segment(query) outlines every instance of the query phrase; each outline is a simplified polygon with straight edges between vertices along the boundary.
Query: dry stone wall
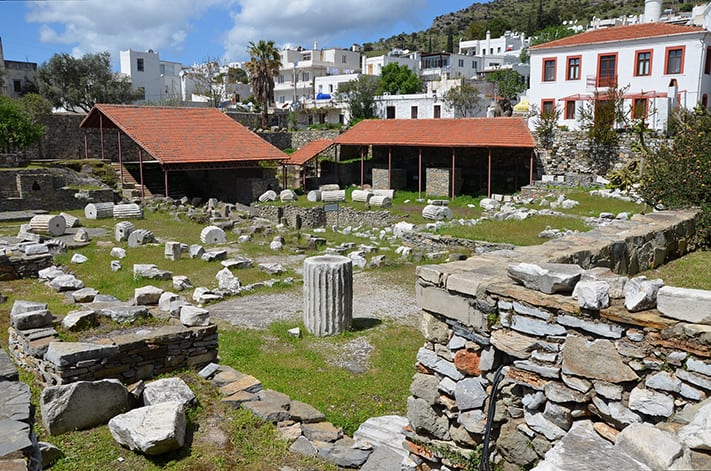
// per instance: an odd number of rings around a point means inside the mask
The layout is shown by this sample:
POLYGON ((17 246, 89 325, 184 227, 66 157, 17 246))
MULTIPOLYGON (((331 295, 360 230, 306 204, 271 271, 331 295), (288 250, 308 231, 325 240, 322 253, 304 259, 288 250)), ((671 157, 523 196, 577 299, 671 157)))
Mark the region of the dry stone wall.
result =
POLYGON ((256 215, 261 218, 277 223, 283 223, 295 228, 312 228, 336 225, 340 227, 351 226, 366 226, 383 227, 392 223, 390 211, 361 211, 345 206, 339 207, 338 211, 326 212, 323 207, 309 208, 304 208, 288 205, 283 206, 267 205, 260 205, 255 207, 256 215))
POLYGON ((80 381, 92 381, 107 378, 116 378, 126 382, 147 379, 166 372, 188 368, 196 369, 216 360, 218 348, 217 326, 213 324, 201 327, 188 327, 181 325, 168 325, 160 327, 146 327, 130 331, 117 331, 104 337, 78 342, 62 342, 54 335, 43 336, 41 330, 31 331, 21 331, 9 327, 9 344, 10 352, 20 364, 36 372, 47 385, 65 384, 80 381))
MULTIPOLYGON (((599 271, 596 265, 610 268, 624 275, 685 254, 685 241, 693 237, 695 212, 661 213, 640 216, 588 234, 550 242, 539 246, 495 251, 452 263, 418 267, 416 290, 418 304, 422 309, 421 326, 426 342, 417 355, 417 371, 411 384, 407 415, 411 426, 408 438, 411 453, 434 469, 443 469, 453 463, 445 449, 467 456, 482 443, 488 425, 492 428, 492 448, 497 461, 525 467, 534 464, 580 420, 593 420, 596 429, 613 435, 630 424, 640 422, 659 423, 711 394, 711 343, 708 339, 709 326, 665 318, 655 308, 632 313, 624 307, 618 291, 610 307, 594 311, 582 310, 577 300, 568 295, 543 293, 520 285, 507 276, 510 264, 553 262, 579 263, 584 269, 599 271), (494 389, 498 369, 501 373, 502 383, 494 389), (493 389, 495 410, 489 409, 493 389), (647 243, 649 250, 639 250, 647 243)), ((621 279, 608 270, 609 279, 621 279)))

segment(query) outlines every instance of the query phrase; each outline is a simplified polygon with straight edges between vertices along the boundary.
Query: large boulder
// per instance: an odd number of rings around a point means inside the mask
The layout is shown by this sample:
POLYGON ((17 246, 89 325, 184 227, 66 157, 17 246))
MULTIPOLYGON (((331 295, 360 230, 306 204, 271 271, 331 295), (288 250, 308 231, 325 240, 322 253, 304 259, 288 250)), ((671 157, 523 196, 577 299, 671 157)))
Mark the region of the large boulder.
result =
POLYGON ((146 384, 143 393, 143 400, 145 405, 154 405, 167 402, 179 402, 186 407, 192 404, 196 401, 196 397, 187 384, 180 378, 173 377, 156 380, 146 384))
POLYGON ((158 455, 181 448, 184 442, 186 427, 186 419, 183 405, 179 402, 165 402, 154 405, 138 408, 112 418, 108 424, 111 435, 118 443, 132 450, 149 455, 158 455))
POLYGON ((90 428, 103 424, 116 415, 125 412, 129 407, 128 391, 120 381, 113 379, 92 382, 80 381, 72 384, 49 387, 43 390, 40 399, 40 409, 44 426, 52 435, 56 435, 71 431, 90 428))

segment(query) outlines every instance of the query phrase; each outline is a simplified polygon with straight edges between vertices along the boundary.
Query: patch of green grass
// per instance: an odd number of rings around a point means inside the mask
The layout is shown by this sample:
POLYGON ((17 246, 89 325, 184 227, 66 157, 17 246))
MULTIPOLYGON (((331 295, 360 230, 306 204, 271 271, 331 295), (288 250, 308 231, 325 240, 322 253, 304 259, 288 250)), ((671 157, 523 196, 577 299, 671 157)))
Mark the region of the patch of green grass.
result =
POLYGON ((412 327, 387 324, 361 331, 349 332, 338 336, 322 338, 306 335, 302 338, 296 339, 288 336, 286 331, 295 326, 284 322, 278 322, 271 325, 268 331, 221 330, 219 350, 222 362, 260 379, 265 387, 285 393, 294 399, 308 403, 325 413, 328 420, 343 428, 348 435, 352 434, 362 422, 371 417, 389 414, 404 414, 407 396, 412 374, 412 361, 423 341, 421 334, 412 327), (344 343, 363 335, 374 348, 370 358, 370 367, 365 373, 353 373, 342 367, 331 364, 328 360, 342 351, 344 343))
POLYGON ((565 193, 567 198, 573 200, 578 201, 580 204, 571 209, 556 208, 556 211, 579 216, 598 217, 601 212, 609 212, 615 214, 622 212, 626 212, 634 214, 645 213, 651 210, 647 205, 634 203, 612 198, 603 198, 591 195, 588 191, 580 190, 573 190, 565 193))
POLYGON ((666 285, 686 288, 706 290, 711 290, 711 276, 709 276, 709 266, 711 266, 711 251, 705 250, 688 254, 681 258, 670 262, 655 269, 650 270, 640 274, 652 278, 661 278, 666 285))
POLYGON ((591 229, 582 220, 570 217, 546 216, 537 215, 521 221, 508 220, 504 221, 485 220, 473 226, 449 225, 439 230, 438 234, 467 239, 486 241, 496 243, 508 243, 521 246, 541 244, 549 240, 538 237, 539 233, 547 228, 579 231, 583 232, 591 229))

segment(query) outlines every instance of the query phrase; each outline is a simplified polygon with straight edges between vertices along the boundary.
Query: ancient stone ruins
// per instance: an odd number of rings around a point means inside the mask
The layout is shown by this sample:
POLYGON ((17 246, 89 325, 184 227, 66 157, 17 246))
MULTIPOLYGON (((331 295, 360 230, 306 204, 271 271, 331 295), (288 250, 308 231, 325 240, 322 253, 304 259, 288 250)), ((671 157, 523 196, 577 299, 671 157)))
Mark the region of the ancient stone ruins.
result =
MULTIPOLYGON (((636 275, 686 254, 694 234, 696 212, 683 211, 608 218, 607 223, 587 233, 555 234, 545 245, 522 247, 477 243, 470 248, 478 255, 444 264, 419 266, 414 280, 425 343, 416 355, 406 417, 374 417, 363 423, 353 437, 347 437, 319 411, 282 393, 263 388, 260 379, 217 363, 217 329, 205 304, 246 290, 229 269, 254 265, 246 257, 227 257, 225 231, 217 224, 207 223, 200 234, 201 246, 159 239, 147 228, 140 228, 144 210, 139 205, 98 203, 85 207, 86 218, 121 218, 114 226, 114 239, 132 248, 151 243, 163 244, 165 261, 188 257, 221 262, 217 290, 192 286, 187 275, 176 275, 149 262, 132 266, 135 278, 172 280, 174 293, 148 285, 137 288, 128 303, 100 293, 52 262, 52 252, 67 250, 57 238, 77 222, 70 215, 36 217, 19 231, 25 256, 6 261, 15 276, 32 273, 78 306, 61 321, 67 330, 80 329, 104 315, 120 322, 162 313, 167 320, 163 325, 122 330, 78 342, 61 342, 52 324, 55 320, 47 305, 28 300, 14 302, 10 313, 9 352, 16 363, 33 372, 44 385, 38 411, 46 431, 53 435, 107 424, 115 442, 139 454, 158 455, 185 446, 186 411, 196 403, 190 387, 177 377, 152 378, 189 367, 219 388, 222 400, 275 424, 292 452, 321 458, 341 467, 367 470, 474 469, 470 457, 483 456, 507 469, 534 467, 541 470, 593 469, 711 469, 708 396, 711 392, 711 292, 667 286, 663 281, 636 275), (178 294, 192 288, 192 298, 178 294)), ((353 247, 344 246, 304 260, 303 321, 312 335, 336 335, 350 328, 353 310, 353 270, 379 258, 362 250, 341 256, 353 247)), ((62 454, 49 443, 37 443, 33 432, 29 387, 18 380, 17 369, 7 354, 0 349, 0 469, 42 470, 62 454)), ((451 242, 414 233, 412 225, 401 223, 380 232, 402 242, 396 253, 404 257, 415 243, 437 251, 451 242)), ((293 211, 287 207, 263 210, 274 220, 299 227, 323 224, 329 215, 293 211)), ((453 218, 445 200, 432 200, 422 212, 435 224, 453 218)), ((506 208, 508 201, 482 200, 504 218, 526 217, 523 210, 506 208)), ((354 196, 380 209, 392 195, 362 192, 354 196)), ((333 188, 308 197, 337 202, 343 196, 333 188)), ((121 270, 125 249, 113 247, 111 269, 121 270)), ((279 263, 263 263, 258 268, 273 275, 285 272, 279 263)), ((232 209, 211 200, 211 212, 224 218, 232 209)), ((89 242, 91 233, 77 231, 72 241, 80 246, 89 242)), ((285 240, 277 235, 268 246, 275 251, 282 250, 285 240)), ((385 221, 382 209, 369 216, 353 216, 385 221)), ((318 249, 326 242, 315 236, 308 242, 318 249)), ((85 263, 76 253, 71 263, 85 263)), ((283 193, 280 198, 288 201, 295 196, 283 193)))

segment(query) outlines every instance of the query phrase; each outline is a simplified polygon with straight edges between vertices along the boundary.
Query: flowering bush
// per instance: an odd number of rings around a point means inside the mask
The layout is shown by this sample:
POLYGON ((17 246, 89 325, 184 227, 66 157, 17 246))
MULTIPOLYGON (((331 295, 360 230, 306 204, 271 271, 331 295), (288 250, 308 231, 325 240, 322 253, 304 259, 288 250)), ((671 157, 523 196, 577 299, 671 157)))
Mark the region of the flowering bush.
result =
POLYGON ((711 116, 705 108, 698 106, 692 111, 681 111, 676 120, 676 131, 671 146, 663 146, 655 152, 648 154, 643 165, 640 193, 647 202, 654 207, 670 209, 692 207, 700 207, 702 211, 697 230, 698 244, 707 246, 711 246, 711 116))

